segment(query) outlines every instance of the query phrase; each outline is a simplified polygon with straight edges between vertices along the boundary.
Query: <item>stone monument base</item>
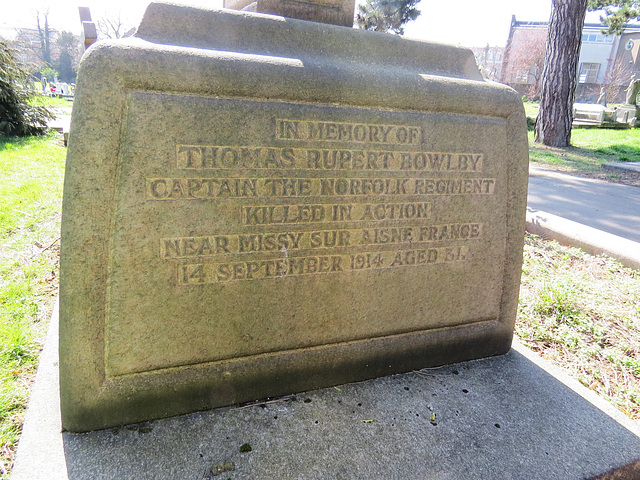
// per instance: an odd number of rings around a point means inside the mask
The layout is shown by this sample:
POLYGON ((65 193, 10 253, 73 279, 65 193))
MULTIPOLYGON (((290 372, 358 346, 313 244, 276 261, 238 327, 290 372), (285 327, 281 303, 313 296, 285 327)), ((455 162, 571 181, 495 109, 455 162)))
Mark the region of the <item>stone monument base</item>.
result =
POLYGON ((614 113, 614 121, 621 123, 627 123, 633 126, 637 126, 637 119, 640 118, 640 110, 637 105, 627 104, 623 104, 618 106, 614 113))
POLYGON ((505 355, 287 396, 243 407, 232 407, 83 434, 61 433, 57 362, 57 319, 53 319, 25 422, 12 480, 117 478, 121 480, 147 478, 166 479, 318 479, 335 478, 358 479, 521 479, 637 478, 640 473, 640 428, 594 393, 557 370, 518 343, 505 355))

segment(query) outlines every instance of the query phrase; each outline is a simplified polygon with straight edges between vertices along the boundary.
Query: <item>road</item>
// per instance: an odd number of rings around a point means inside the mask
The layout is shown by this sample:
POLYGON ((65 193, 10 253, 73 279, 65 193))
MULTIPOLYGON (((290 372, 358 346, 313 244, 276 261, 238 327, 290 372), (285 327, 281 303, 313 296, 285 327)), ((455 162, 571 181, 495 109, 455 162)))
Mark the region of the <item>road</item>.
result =
POLYGON ((531 167, 530 172, 528 202, 528 207, 549 213, 640 243, 640 188, 538 169, 531 167))

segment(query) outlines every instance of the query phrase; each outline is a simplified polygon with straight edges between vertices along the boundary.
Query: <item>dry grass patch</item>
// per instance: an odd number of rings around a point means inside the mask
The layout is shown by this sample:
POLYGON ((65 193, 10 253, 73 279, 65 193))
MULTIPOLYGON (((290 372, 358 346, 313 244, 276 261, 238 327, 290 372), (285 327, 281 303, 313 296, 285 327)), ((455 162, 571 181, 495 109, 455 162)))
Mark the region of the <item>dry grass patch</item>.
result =
POLYGON ((535 236, 526 236, 525 243, 523 271, 516 333, 526 345, 546 358, 564 368, 582 383, 605 397, 631 418, 640 419, 640 271, 628 269, 613 259, 589 255, 578 249, 560 246, 557 242, 545 241, 535 236))

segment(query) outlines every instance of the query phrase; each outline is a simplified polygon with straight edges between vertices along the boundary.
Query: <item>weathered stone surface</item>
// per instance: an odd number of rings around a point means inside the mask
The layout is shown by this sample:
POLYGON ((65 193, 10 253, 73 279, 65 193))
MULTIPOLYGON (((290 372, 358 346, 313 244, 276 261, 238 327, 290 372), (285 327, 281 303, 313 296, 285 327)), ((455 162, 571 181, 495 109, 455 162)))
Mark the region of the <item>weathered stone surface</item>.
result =
POLYGON ((470 50, 407 40, 393 36, 247 13, 151 3, 135 38, 94 45, 82 60, 74 106, 64 198, 61 288, 61 403, 65 430, 85 431, 506 352, 510 346, 518 294, 527 182, 527 146, 524 113, 518 95, 507 87, 482 81, 470 50))
POLYGON ((286 1, 276 0, 223 0, 223 5, 225 8, 278 15, 286 17, 331 24, 351 27, 354 22, 354 10, 355 4, 354 0, 290 0, 286 1))

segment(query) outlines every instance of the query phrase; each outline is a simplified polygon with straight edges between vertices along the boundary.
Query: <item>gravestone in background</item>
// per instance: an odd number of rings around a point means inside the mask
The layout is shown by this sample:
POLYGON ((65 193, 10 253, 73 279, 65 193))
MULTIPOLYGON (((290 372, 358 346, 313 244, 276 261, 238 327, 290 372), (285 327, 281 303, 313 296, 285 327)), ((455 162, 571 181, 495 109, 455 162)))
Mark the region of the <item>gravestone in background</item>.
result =
POLYGON ((64 194, 61 288, 60 366, 63 424, 68 431, 83 431, 151 419, 506 352, 510 346, 518 297, 527 185, 527 146, 525 116, 519 96, 506 86, 483 81, 469 49, 405 40, 400 37, 272 16, 151 3, 134 38, 93 45, 82 60, 76 92, 64 194))

